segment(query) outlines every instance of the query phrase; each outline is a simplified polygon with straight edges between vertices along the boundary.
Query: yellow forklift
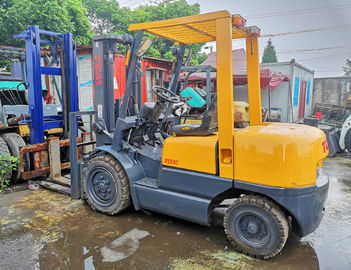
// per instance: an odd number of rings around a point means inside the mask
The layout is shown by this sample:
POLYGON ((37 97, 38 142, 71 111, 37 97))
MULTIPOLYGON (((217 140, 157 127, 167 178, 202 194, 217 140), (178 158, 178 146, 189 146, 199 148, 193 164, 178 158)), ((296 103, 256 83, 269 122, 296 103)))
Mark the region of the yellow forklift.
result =
POLYGON ((261 30, 256 26, 246 27, 246 22, 240 15, 230 15, 226 10, 199 15, 131 25, 129 31, 137 31, 135 39, 110 35, 94 38, 94 53, 95 117, 96 149, 85 160, 82 176, 82 194, 93 209, 111 216, 122 211, 132 204, 136 210, 146 209, 205 225, 210 227, 213 210, 227 199, 234 199, 226 211, 223 225, 227 237, 238 251, 259 258, 268 259, 278 254, 285 245, 290 229, 301 237, 311 233, 317 228, 323 216, 329 183, 328 175, 322 170, 322 161, 328 154, 325 135, 321 130, 309 126, 286 123, 262 123, 261 108, 258 39, 261 30), (217 97, 213 98, 200 124, 181 124, 169 127, 174 118, 171 113, 172 104, 179 102, 181 98, 175 93, 186 44, 216 41, 217 57, 217 97), (177 59, 169 88, 154 85, 153 90, 159 101, 142 104, 133 103, 133 80, 138 60, 149 44, 149 39, 142 43, 144 31, 159 36, 179 44, 179 48, 173 52, 177 59), (240 129, 234 129, 233 100, 232 39, 246 39, 250 126, 240 129), (111 59, 114 46, 110 46, 113 40, 125 45, 127 49, 127 73, 125 94, 118 107, 118 114, 113 114, 112 87, 103 87, 112 84, 109 73, 105 74, 102 61, 111 59))

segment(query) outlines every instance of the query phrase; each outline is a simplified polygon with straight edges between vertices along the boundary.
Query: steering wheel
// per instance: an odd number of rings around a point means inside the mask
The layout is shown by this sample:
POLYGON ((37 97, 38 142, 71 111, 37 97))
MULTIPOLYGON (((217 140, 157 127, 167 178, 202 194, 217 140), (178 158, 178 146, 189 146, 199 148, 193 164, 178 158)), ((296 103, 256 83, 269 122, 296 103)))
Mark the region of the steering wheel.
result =
POLYGON ((152 88, 152 90, 156 95, 162 99, 171 103, 176 103, 180 102, 180 97, 176 94, 166 88, 162 86, 156 85, 155 84, 152 88))

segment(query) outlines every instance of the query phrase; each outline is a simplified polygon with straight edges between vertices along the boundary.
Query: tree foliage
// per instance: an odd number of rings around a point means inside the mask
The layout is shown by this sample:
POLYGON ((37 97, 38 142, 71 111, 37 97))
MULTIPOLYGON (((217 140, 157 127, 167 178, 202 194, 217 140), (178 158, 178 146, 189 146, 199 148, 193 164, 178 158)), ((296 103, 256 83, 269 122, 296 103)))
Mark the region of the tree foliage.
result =
POLYGON ((267 43, 267 46, 265 47, 262 59, 262 63, 277 63, 277 58, 275 49, 272 43, 271 39, 269 39, 267 43))
POLYGON ((346 62, 345 66, 343 66, 344 77, 345 76, 351 76, 351 60, 347 59, 346 62))
POLYGON ((86 10, 82 4, 82 0, 2 0, 0 4, 0 44, 5 45, 18 46, 20 41, 13 39, 13 35, 17 34, 25 30, 28 25, 38 25, 42 29, 60 33, 71 32, 79 44, 91 44, 92 32, 91 34, 89 21, 86 15, 86 10))
MULTIPOLYGON (((93 34, 121 34, 128 33, 129 24, 168 19, 178 17, 200 14, 200 8, 199 4, 189 5, 186 0, 180 0, 162 1, 155 5, 147 5, 141 6, 133 10, 127 7, 120 8, 118 0, 0 0, 0 45, 20 46, 20 41, 13 39, 13 35, 17 34, 25 30, 28 25, 38 25, 42 29, 60 33, 71 32, 79 44, 91 45, 93 34)), ((171 60, 174 56, 170 53, 173 42, 152 35, 153 44, 146 54, 148 56, 167 59, 171 60)), ((202 44, 193 44, 188 46, 193 52, 190 64, 197 65, 203 60, 205 56, 199 53, 202 44)))
MULTIPOLYGON (((114 33, 121 34, 128 33, 128 28, 130 24, 151 21, 168 19, 198 14, 200 13, 200 8, 199 4, 190 5, 185 0, 169 1, 165 1, 155 5, 149 5, 141 6, 133 10, 127 7, 120 8, 117 0, 83 0, 84 6, 87 10, 89 19, 91 23, 93 31, 97 34, 108 33, 114 33)), ((153 44, 149 50, 144 54, 147 56, 166 59, 173 60, 171 49, 173 42, 156 36, 146 34, 146 36, 151 36, 153 40, 153 44)), ((186 47, 193 49, 193 53, 189 64, 198 65, 199 63, 199 54, 202 44, 193 44, 186 47)))
POLYGON ((200 65, 207 59, 209 55, 205 53, 200 53, 198 57, 198 62, 200 65))

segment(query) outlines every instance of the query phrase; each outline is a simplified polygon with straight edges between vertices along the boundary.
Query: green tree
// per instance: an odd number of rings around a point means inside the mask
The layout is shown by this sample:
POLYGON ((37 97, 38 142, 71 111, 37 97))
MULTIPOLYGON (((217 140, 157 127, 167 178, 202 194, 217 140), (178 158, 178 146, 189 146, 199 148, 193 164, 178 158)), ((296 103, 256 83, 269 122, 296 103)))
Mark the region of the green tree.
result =
POLYGON ((79 44, 91 44, 92 32, 91 34, 89 21, 86 15, 86 10, 82 5, 82 0, 2 0, 0 6, 0 44, 5 45, 16 46, 20 45, 20 41, 13 39, 13 35, 24 31, 28 25, 38 25, 42 29, 60 33, 71 32, 79 44))
POLYGON ((205 53, 199 53, 198 57, 198 61, 200 65, 201 64, 207 59, 209 55, 205 53))
POLYGON ((351 76, 351 60, 347 59, 346 61, 346 65, 344 66, 343 67, 344 76, 351 76))
POLYGON ((83 0, 83 5, 87 11, 87 15, 91 24, 92 31, 96 34, 103 34, 108 33, 117 32, 116 25, 112 23, 112 19, 118 11, 120 9, 119 4, 117 0, 83 0))
MULTIPOLYGON (((87 10, 87 13, 93 30, 95 34, 108 33, 114 33, 121 34, 128 33, 128 28, 130 24, 151 21, 168 19, 198 14, 200 13, 200 8, 199 4, 189 5, 186 0, 168 1, 163 1, 155 5, 149 5, 141 6, 133 10, 127 7, 121 8, 116 0, 83 0, 84 6, 87 10)), ((166 59, 173 60, 171 49, 173 42, 153 35, 146 34, 146 36, 151 36, 153 40, 153 44, 149 50, 144 54, 147 56, 166 59)), ((190 64, 198 65, 199 56, 198 52, 200 51, 202 44, 192 44, 186 47, 193 49, 193 52, 190 64)))
POLYGON ((271 39, 269 39, 267 43, 267 46, 265 47, 262 59, 262 63, 277 63, 277 58, 275 49, 272 43, 271 39))

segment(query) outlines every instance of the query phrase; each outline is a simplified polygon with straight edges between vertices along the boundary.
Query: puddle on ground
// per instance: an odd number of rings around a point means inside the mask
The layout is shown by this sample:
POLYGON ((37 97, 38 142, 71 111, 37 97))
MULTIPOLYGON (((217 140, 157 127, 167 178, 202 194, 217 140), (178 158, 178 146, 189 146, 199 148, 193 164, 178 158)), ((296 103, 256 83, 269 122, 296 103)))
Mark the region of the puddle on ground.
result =
POLYGON ((103 258, 103 262, 116 262, 122 260, 126 258, 135 252, 139 247, 139 240, 143 239, 149 235, 149 233, 145 231, 142 231, 134 227, 132 230, 124 234, 118 238, 113 241, 108 247, 101 247, 100 251, 103 258))
MULTIPOLYGON (((325 167, 331 175, 331 182, 325 217, 316 232, 302 239, 291 236, 281 254, 270 260, 264 261, 250 258, 234 251, 224 233, 222 226, 216 225, 209 228, 192 223, 147 211, 136 211, 131 208, 116 216, 107 216, 94 212, 83 201, 72 201, 69 197, 43 189, 36 191, 21 191, 0 197, 0 269, 147 269, 288 269, 351 269, 351 194, 345 191, 350 186, 343 179, 349 179, 345 172, 350 169, 339 162, 333 163, 325 162, 325 167)), ((215 224, 221 224, 221 211, 217 211, 215 224)))

